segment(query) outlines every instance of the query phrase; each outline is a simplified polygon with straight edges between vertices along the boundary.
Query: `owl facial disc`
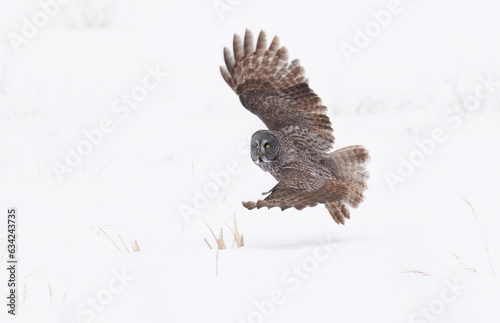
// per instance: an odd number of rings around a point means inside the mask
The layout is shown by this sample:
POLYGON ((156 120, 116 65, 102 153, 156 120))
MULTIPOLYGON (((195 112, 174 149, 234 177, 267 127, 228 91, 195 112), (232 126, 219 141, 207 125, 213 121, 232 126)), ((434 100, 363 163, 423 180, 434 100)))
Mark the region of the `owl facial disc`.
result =
POLYGON ((278 155, 279 149, 279 143, 277 138, 268 131, 263 130, 255 132, 251 139, 251 157, 255 164, 259 165, 259 164, 272 162, 278 155))

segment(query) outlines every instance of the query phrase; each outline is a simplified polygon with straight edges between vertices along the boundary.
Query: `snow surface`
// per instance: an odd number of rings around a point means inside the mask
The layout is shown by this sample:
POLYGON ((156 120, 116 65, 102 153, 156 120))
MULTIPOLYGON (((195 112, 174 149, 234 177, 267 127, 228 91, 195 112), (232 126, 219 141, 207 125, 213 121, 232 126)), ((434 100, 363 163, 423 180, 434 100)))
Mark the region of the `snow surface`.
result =
POLYGON ((343 42, 352 44, 358 28, 364 29, 375 18, 370 14, 387 8, 392 1, 187 1, 75 0, 63 5, 39 33, 16 51, 9 41, 9 33, 20 34, 24 17, 30 19, 41 10, 37 1, 0 1, 0 133, 0 213, 5 214, 0 223, 0 294, 7 294, 6 247, 6 209, 13 206, 18 208, 18 315, 12 318, 3 304, 0 308, 1 322, 475 322, 500 322, 500 222, 498 200, 499 187, 500 87, 495 85, 474 111, 463 113, 459 103, 477 98, 476 88, 486 80, 500 81, 499 4, 493 1, 400 1, 401 10, 349 63, 339 47, 343 42), (276 182, 250 161, 247 139, 264 124, 245 110, 219 74, 223 47, 231 45, 233 32, 242 34, 246 28, 279 36, 293 58, 300 58, 312 86, 329 109, 338 148, 363 143, 372 153, 370 188, 365 201, 344 226, 335 225, 324 206, 298 210, 245 210, 240 201, 257 199, 276 182), (114 126, 73 171, 56 177, 54 163, 64 163, 69 149, 75 149, 85 138, 81 131, 95 129, 108 118, 114 126), (129 113, 112 111, 114 102, 140 85, 152 69, 161 71, 161 82, 129 113), (232 249, 230 227, 235 216, 246 246, 232 249), (227 250, 210 250, 204 241, 216 245, 207 224, 218 234, 223 227, 227 250), (423 157, 411 171, 401 165, 411 157, 423 157), (229 174, 222 189, 215 178, 226 178, 221 172, 229 174), (130 241, 137 241, 141 252, 132 252, 130 241), (221 17, 213 5, 227 6, 221 17), (390 185, 389 173, 402 179, 390 185), (426 155, 417 143, 427 143, 426 155), (428 143, 437 134, 440 142, 428 143))

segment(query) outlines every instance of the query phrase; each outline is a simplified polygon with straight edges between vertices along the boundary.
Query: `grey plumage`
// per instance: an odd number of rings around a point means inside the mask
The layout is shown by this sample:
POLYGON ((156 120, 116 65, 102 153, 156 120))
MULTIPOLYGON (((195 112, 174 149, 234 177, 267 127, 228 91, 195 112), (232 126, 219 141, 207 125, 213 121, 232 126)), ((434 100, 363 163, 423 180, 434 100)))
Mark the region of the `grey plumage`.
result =
POLYGON ((300 210, 308 206, 324 204, 335 221, 340 224, 350 217, 346 204, 354 208, 363 200, 363 195, 369 175, 365 168, 369 160, 368 151, 361 146, 352 146, 329 152, 333 149, 334 138, 330 120, 326 113, 327 109, 309 86, 304 70, 297 59, 288 63, 288 50, 279 46, 279 39, 275 36, 268 48, 265 33, 261 31, 254 47, 253 34, 247 30, 243 40, 237 35, 233 36, 233 53, 228 48, 224 48, 225 66, 221 66, 221 73, 225 81, 239 97, 243 106, 262 120, 269 130, 259 130, 251 138, 251 158, 262 169, 272 174, 278 182, 265 199, 254 202, 244 202, 243 205, 249 209, 264 207, 279 207, 283 210, 292 207, 300 210))

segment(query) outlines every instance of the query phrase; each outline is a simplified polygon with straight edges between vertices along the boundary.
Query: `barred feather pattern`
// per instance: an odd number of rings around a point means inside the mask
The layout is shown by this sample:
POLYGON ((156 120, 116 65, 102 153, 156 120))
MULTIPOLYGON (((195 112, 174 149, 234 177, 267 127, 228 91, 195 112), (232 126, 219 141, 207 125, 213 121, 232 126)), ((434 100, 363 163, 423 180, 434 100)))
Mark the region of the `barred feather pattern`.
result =
POLYGON ((239 95, 241 103, 251 112, 258 116, 270 130, 288 131, 292 128, 308 132, 311 140, 306 143, 296 141, 296 145, 307 153, 312 155, 325 154, 332 149, 334 141, 333 131, 330 120, 326 113, 327 109, 322 103, 320 99, 309 86, 304 69, 297 60, 288 61, 288 50, 284 47, 280 47, 278 37, 274 37, 269 47, 267 47, 266 34, 262 30, 259 35, 255 47, 252 33, 247 29, 243 40, 238 35, 234 36, 232 53, 228 48, 224 48, 224 54, 225 66, 220 67, 221 73, 227 84, 239 95))
POLYGON ((350 219, 349 210, 345 204, 353 208, 357 208, 364 198, 364 192, 367 188, 367 181, 369 178, 369 172, 365 169, 370 160, 369 152, 363 146, 357 145, 353 145, 334 151, 330 155, 336 165, 338 177, 348 188, 347 196, 343 200, 325 204, 333 219, 340 224, 344 224, 345 219, 350 219))
POLYGON ((344 225, 345 223, 345 219, 350 219, 350 211, 342 201, 333 201, 335 202, 331 202, 325 203, 325 205, 330 214, 336 223, 344 225))
POLYGON ((265 207, 269 208, 278 207, 283 210, 294 207, 300 211, 306 207, 313 207, 320 203, 328 203, 328 201, 340 201, 347 193, 347 187, 342 182, 334 180, 322 181, 321 186, 315 191, 301 189, 290 187, 278 187, 267 197, 263 200, 259 200, 256 202, 243 202, 243 205, 248 209, 260 208, 265 207))

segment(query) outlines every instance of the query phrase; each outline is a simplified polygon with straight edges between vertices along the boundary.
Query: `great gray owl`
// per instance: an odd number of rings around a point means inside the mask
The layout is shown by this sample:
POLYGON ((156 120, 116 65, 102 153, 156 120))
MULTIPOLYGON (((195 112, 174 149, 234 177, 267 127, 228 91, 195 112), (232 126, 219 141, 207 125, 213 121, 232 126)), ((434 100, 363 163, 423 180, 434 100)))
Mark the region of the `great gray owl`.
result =
POLYGON ((272 174, 279 183, 263 195, 270 194, 263 200, 242 203, 247 209, 279 207, 283 210, 292 207, 300 210, 308 206, 315 206, 320 203, 324 204, 336 222, 342 224, 350 217, 347 205, 356 208, 363 199, 363 193, 367 187, 366 182, 369 176, 365 168, 369 158, 369 152, 362 146, 350 146, 332 152, 334 138, 330 120, 326 113, 327 109, 310 87, 298 60, 294 60, 289 63, 287 49, 279 46, 279 39, 275 37, 267 49, 265 32, 261 31, 254 47, 252 32, 246 30, 243 42, 237 34, 233 37, 233 54, 228 48, 224 48, 224 58, 226 66, 221 66, 221 72, 224 79, 239 97, 243 106, 262 120, 269 130, 259 130, 251 138, 251 158, 261 169, 272 174))

